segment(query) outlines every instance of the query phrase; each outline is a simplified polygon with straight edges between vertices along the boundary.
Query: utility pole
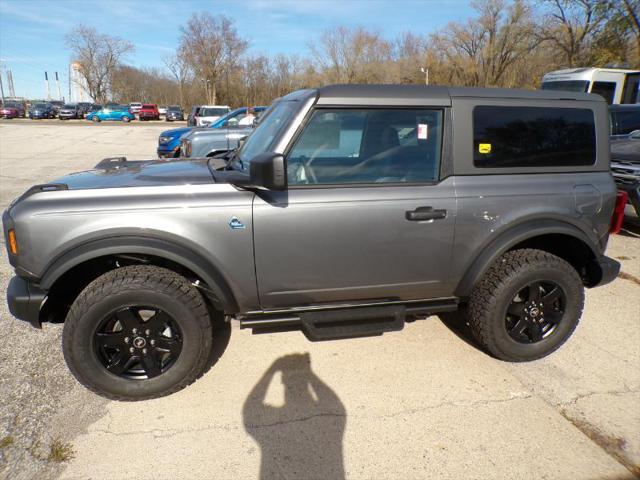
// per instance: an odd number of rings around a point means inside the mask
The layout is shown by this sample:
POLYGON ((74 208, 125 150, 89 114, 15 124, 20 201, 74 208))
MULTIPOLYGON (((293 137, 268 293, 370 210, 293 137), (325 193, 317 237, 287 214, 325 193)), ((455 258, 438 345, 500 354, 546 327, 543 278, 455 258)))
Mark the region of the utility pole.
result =
POLYGON ((9 96, 13 98, 15 98, 16 97, 14 84, 13 79, 12 72, 11 70, 7 70, 6 75, 7 73, 7 79, 9 92, 9 96))
POLYGON ((50 90, 48 76, 47 72, 45 70, 45 85, 47 100, 51 100, 50 90))
POLYGON ((59 100, 62 100, 61 89, 58 74, 57 70, 55 73, 56 85, 57 85, 58 97, 59 100))

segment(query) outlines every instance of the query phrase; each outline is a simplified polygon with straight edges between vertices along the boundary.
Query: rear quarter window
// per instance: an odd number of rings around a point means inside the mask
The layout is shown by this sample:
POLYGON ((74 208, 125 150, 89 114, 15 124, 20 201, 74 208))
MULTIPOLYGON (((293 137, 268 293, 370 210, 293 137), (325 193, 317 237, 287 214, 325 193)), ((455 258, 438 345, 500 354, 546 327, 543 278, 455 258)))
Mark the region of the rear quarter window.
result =
POLYGON ((596 136, 594 114, 591 109, 569 108, 534 107, 478 106, 473 109, 474 152, 473 159, 475 168, 484 168, 582 166, 593 165, 596 160, 596 136))

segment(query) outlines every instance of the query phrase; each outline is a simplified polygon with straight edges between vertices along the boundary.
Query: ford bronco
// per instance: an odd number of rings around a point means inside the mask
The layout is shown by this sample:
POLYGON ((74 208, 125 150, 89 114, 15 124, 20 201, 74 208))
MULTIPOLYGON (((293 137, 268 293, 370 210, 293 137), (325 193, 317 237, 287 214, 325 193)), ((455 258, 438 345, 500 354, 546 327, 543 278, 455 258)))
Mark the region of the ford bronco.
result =
POLYGON ((406 320, 462 309, 479 344, 497 359, 526 362, 552 353, 571 336, 582 313, 585 287, 602 285, 616 278, 620 265, 604 255, 610 233, 619 227, 623 193, 617 196, 610 170, 607 104, 598 96, 580 93, 415 86, 341 85, 298 91, 285 96, 265 113, 264 119, 238 150, 221 158, 134 162, 121 158, 103 160, 96 168, 33 187, 13 202, 2 217, 9 259, 16 272, 7 289, 11 314, 38 327, 43 322, 64 322, 62 348, 69 367, 78 380, 97 393, 114 399, 139 400, 170 394, 195 381, 208 367, 220 319, 240 321, 240 327, 263 331, 301 329, 311 341, 371 335, 402 329, 406 320))

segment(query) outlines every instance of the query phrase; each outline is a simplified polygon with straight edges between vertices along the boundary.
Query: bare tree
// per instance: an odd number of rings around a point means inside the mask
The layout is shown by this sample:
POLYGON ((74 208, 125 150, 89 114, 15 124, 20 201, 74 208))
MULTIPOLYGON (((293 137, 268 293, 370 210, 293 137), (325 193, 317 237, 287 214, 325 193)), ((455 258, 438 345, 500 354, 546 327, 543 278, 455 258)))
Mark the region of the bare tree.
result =
POLYGON ((84 81, 82 86, 94 101, 102 103, 107 102, 110 92, 110 87, 114 73, 124 56, 134 50, 133 44, 120 38, 98 33, 94 28, 81 25, 72 30, 65 38, 66 44, 71 50, 74 60, 80 64, 79 72, 84 81))
POLYGON ((238 60, 245 52, 249 43, 239 37, 232 20, 224 16, 214 18, 209 13, 192 14, 186 26, 181 28, 182 34, 180 40, 179 50, 184 54, 185 60, 195 73, 197 78, 205 83, 209 104, 215 104, 217 99, 217 92, 218 84, 224 74, 237 65, 238 60))
POLYGON ((178 85, 179 99, 179 104, 183 106, 185 98, 185 89, 188 82, 191 79, 193 71, 183 52, 179 50, 176 54, 163 56, 162 60, 164 64, 171 73, 178 85))
POLYGON ((388 81, 388 70, 382 65, 390 60, 392 47, 388 41, 384 40, 378 32, 367 30, 361 27, 353 29, 345 27, 337 27, 323 33, 318 43, 313 43, 309 45, 313 56, 320 68, 324 70, 329 82, 360 83, 375 83, 388 81))
POLYGON ((543 0, 542 5, 549 5, 550 11, 542 20, 538 29, 538 34, 541 40, 549 42, 562 53, 566 66, 571 67, 577 66, 584 58, 589 45, 595 35, 602 26, 606 18, 606 10, 598 7, 602 0, 543 0))

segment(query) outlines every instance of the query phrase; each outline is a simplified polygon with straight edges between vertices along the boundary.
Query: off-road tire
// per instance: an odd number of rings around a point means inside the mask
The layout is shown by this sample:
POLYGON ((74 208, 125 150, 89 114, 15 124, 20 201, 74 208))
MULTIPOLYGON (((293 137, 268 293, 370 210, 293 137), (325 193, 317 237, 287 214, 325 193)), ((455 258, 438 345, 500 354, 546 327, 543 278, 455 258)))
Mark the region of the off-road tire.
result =
POLYGON ((575 269, 566 261, 550 253, 534 249, 519 249, 508 252, 493 264, 474 288, 469 301, 469 325, 478 343, 496 358, 514 362, 523 362, 538 359, 548 355, 557 349, 571 336, 579 321, 584 303, 584 288, 580 277, 575 269), (528 344, 518 343, 509 336, 505 322, 507 307, 520 288, 528 281, 549 280, 559 285, 565 292, 566 304, 563 317, 554 332, 536 343, 528 344))
POLYGON ((63 331, 62 342, 64 357, 71 371, 78 381, 97 394, 111 399, 129 401, 150 399, 168 395, 182 389, 200 377, 211 364, 212 340, 212 324, 206 304, 200 292, 183 277, 170 270, 153 266, 128 266, 105 273, 89 284, 80 294, 72 305, 66 319, 63 331), (110 311, 124 306, 155 305, 169 313, 178 324, 182 334, 183 345, 179 356, 171 367, 156 377, 141 380, 125 378, 110 373, 100 362, 93 346, 93 337, 101 321, 110 311))

